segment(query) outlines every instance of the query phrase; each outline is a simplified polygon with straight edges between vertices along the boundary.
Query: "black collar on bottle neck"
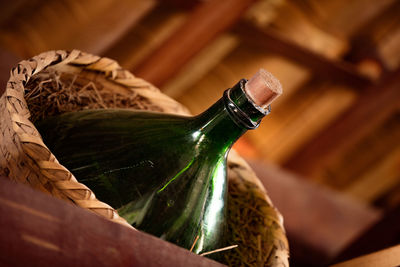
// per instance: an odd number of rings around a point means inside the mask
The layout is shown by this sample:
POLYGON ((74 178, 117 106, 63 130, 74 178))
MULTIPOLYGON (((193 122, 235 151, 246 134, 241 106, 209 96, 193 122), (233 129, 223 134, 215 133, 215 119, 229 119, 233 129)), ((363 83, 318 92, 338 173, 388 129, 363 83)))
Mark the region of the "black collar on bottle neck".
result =
POLYGON ((224 104, 230 115, 236 124, 247 129, 254 129, 258 127, 260 123, 262 118, 270 113, 271 109, 270 105, 265 109, 255 104, 245 92, 244 87, 247 81, 246 79, 241 79, 236 85, 229 89, 225 90, 223 100, 224 98, 224 104))

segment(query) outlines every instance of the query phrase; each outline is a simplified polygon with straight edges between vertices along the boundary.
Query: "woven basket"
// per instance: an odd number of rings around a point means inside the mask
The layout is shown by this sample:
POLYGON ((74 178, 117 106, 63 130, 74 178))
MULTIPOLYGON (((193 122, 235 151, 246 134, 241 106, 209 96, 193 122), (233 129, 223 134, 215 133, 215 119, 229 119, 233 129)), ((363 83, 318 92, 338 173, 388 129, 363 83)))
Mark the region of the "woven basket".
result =
MULTIPOLYGON (((52 51, 41 54, 29 60, 20 62, 12 71, 6 90, 0 100, 0 174, 75 204, 114 221, 130 227, 123 218, 119 217, 116 211, 108 205, 98 200, 90 189, 78 182, 72 174, 59 163, 43 142, 32 121, 37 118, 85 108, 98 108, 121 107, 165 112, 179 114, 189 114, 186 108, 163 94, 156 88, 147 82, 134 76, 129 72, 121 68, 115 61, 75 50, 71 52, 61 51, 52 51), (45 94, 47 101, 37 103, 40 94, 45 94), (78 97, 70 97, 73 91, 78 97)), ((233 266, 288 266, 288 245, 283 226, 282 217, 273 206, 262 185, 245 161, 232 150, 228 160, 229 196, 228 200, 231 243, 237 244, 238 248, 225 252, 226 264, 233 266)))

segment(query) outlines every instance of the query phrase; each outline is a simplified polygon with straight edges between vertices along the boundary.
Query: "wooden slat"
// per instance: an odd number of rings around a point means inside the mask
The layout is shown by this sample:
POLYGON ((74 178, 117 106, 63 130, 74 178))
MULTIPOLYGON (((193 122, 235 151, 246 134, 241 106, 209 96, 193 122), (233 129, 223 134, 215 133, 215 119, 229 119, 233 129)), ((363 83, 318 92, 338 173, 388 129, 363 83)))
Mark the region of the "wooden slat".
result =
POLYGON ((31 189, 23 185, 11 182, 0 176, 0 266, 139 266, 183 266, 224 266, 216 262, 189 252, 172 244, 122 225, 114 223, 85 210, 31 189))
POLYGON ((164 4, 160 3, 156 7, 136 25, 130 29, 131 30, 104 54, 106 56, 115 60, 122 66, 127 69, 133 69, 152 53, 156 49, 174 32, 183 24, 186 19, 188 12, 173 8, 164 4))
MULTIPOLYGON (((379 43, 378 52, 381 56, 382 60, 387 64, 388 69, 392 70, 399 66, 400 66, 400 20, 397 25, 390 33, 386 38, 379 43)), ((400 8, 399 11, 400 13, 400 8)))
POLYGON ((173 34, 149 57, 143 60, 143 63, 133 70, 134 74, 160 87, 169 79, 175 75, 189 60, 219 34, 227 29, 231 26, 240 18, 242 14, 254 0, 228 0, 224 1, 214 0, 204 2, 196 8, 189 16, 184 24, 173 34))
MULTIPOLYGON (((357 184, 361 185, 363 178, 370 176, 369 173, 373 173, 376 168, 384 167, 380 175, 387 175, 390 181, 394 174, 399 174, 398 170, 385 167, 385 161, 389 159, 392 152, 389 148, 396 148, 400 147, 400 113, 393 114, 378 127, 370 132, 363 138, 362 138, 341 155, 331 161, 319 178, 323 182, 331 187, 341 190, 346 190, 350 187, 357 184)), ((366 192, 362 194, 368 194, 370 190, 378 189, 374 186, 365 188, 366 192)), ((386 197, 382 196, 379 199, 385 200, 386 197)), ((400 186, 400 179, 397 184, 400 186)))
POLYGON ((400 68, 388 77, 387 77, 379 84, 371 87, 362 94, 351 107, 346 110, 342 115, 303 146, 287 160, 284 166, 301 174, 309 177, 318 176, 316 172, 325 166, 332 159, 339 156, 378 126, 384 122, 400 105, 400 68))
MULTIPOLYGON (((120 1, 115 1, 105 8, 93 21, 87 22, 79 29, 77 33, 78 37, 72 36, 67 42, 70 47, 81 49, 84 51, 90 52, 97 55, 100 55, 116 42, 134 25, 143 17, 154 8, 157 4, 155 0, 125 1, 118 0, 120 1)), ((93 5, 97 5, 99 3, 93 3, 93 5)), ((87 10, 91 10, 89 6, 87 10)))
POLYGON ((28 58, 48 50, 61 49, 69 50, 73 49, 77 49, 95 54, 100 55, 116 42, 137 22, 157 4, 156 0, 118 0, 105 0, 101 1, 91 0, 82 1, 66 0, 58 1, 42 1, 35 7, 27 6, 36 12, 30 12, 24 7, 6 21, 0 31, 0 41, 11 50, 11 49, 18 55, 24 58, 28 58))
POLYGON ((346 193, 356 198, 366 202, 371 203, 380 197, 384 194, 388 192, 397 185, 400 184, 400 148, 394 148, 394 150, 380 160, 378 164, 372 170, 368 170, 364 175, 358 178, 355 182, 351 183, 344 191, 346 193))
POLYGON ((372 82, 366 77, 360 74, 353 65, 345 62, 327 58, 293 42, 284 37, 280 34, 271 29, 260 29, 247 23, 243 23, 238 26, 236 30, 241 36, 244 42, 253 46, 261 47, 269 52, 277 53, 282 56, 286 57, 299 63, 313 70, 318 75, 326 79, 344 83, 360 89, 363 89, 372 82))
POLYGON ((379 251, 360 257, 344 262, 333 265, 330 267, 387 267, 400 266, 400 245, 399 245, 379 251))
POLYGON ((229 34, 222 34, 213 41, 191 59, 174 78, 170 79, 162 88, 163 92, 171 97, 176 98, 185 93, 186 89, 191 88, 213 68, 229 53, 234 50, 239 42, 238 38, 236 36, 229 34))

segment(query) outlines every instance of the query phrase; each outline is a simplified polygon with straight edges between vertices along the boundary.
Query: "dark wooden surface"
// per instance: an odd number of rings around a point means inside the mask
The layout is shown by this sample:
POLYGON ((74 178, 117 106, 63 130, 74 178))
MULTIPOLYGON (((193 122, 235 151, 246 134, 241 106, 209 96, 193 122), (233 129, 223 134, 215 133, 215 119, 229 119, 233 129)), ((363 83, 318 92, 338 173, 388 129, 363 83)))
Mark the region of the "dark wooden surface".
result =
POLYGON ((11 182, 0 176, 0 266, 166 266, 224 266, 218 263, 192 253, 188 251, 149 235, 109 221, 85 210, 31 189, 24 185, 11 182))
POLYGON ((400 204, 398 206, 386 212, 385 213, 382 219, 377 222, 363 232, 352 242, 345 248, 341 252, 334 261, 335 263, 340 262, 347 260, 380 250, 386 248, 400 244, 400 204))
POLYGON ((290 246, 291 259, 295 266, 325 266, 356 238, 367 229, 381 218, 381 213, 378 209, 371 208, 348 197, 340 193, 328 189, 299 177, 295 174, 284 170, 276 166, 256 161, 248 160, 252 168, 256 173, 267 190, 270 197, 274 204, 283 215, 290 246))
POLYGON ((138 64, 139 67, 133 70, 134 74, 160 87, 168 80, 175 75, 186 63, 212 40, 221 33, 225 31, 235 23, 240 18, 242 14, 255 0, 227 0, 223 1, 217 0, 205 1, 193 10, 183 25, 179 28, 148 57, 144 59, 142 63, 138 64))

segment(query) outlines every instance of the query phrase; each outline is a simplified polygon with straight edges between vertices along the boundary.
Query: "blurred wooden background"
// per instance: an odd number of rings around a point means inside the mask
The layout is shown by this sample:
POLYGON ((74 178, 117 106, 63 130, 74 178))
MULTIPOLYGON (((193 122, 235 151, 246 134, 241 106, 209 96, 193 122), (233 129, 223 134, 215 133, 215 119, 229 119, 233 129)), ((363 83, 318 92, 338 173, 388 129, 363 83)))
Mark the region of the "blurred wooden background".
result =
MULTIPOLYGON (((47 50, 62 49, 76 49, 112 58, 137 75, 153 83, 166 93, 184 104, 196 115, 221 97, 223 91, 241 78, 248 78, 260 68, 265 68, 281 80, 285 94, 273 104, 271 113, 257 130, 247 133, 235 147, 242 156, 249 160, 269 191, 272 199, 284 215, 291 246, 293 266, 318 266, 334 261, 348 249, 362 253, 384 248, 400 241, 399 228, 389 223, 380 230, 382 222, 399 214, 400 194, 400 1, 392 0, 334 0, 210 0, 206 1, 194 0, 119 0, 85 1, 15 0, 0 3, 0 92, 5 86, 9 71, 19 60, 29 58, 47 50), (371 240, 358 244, 371 231, 379 231, 371 240), (367 249, 361 249, 368 241, 377 244, 367 249)), ((346 257, 358 256, 355 252, 346 257)))

